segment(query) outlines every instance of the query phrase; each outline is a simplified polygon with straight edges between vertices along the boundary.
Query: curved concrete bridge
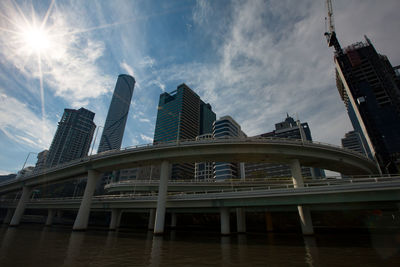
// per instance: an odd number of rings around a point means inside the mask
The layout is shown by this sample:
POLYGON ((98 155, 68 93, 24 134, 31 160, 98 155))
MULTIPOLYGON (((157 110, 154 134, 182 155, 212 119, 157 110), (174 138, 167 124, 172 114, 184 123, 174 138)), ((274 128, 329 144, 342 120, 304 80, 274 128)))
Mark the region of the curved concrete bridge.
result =
MULTIPOLYGON (((18 225, 23 214, 27 202, 34 187, 80 177, 89 177, 73 229, 78 230, 86 229, 88 221, 91 203, 96 183, 100 179, 103 172, 155 164, 161 164, 160 177, 154 233, 163 233, 168 182, 170 178, 170 165, 174 163, 195 162, 275 162, 288 164, 292 172, 294 188, 303 187, 304 182, 301 173, 301 166, 316 167, 353 175, 379 173, 375 163, 362 155, 342 148, 313 142, 289 139, 260 138, 246 138, 242 139, 222 139, 172 142, 153 145, 141 146, 115 151, 110 151, 83 158, 18 179, 0 184, 0 194, 22 189, 22 195, 13 216, 10 225, 18 225)), ((313 228, 307 223, 311 221, 308 211, 299 206, 299 212, 304 233, 311 233, 313 228)))

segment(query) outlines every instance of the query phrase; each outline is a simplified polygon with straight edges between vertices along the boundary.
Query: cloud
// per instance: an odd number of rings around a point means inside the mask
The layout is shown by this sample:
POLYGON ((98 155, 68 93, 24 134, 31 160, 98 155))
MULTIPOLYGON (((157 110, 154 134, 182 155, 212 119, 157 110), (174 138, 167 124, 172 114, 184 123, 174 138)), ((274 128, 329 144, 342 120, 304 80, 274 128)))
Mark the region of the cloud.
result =
POLYGON ((53 123, 45 119, 44 121, 39 117, 25 104, 14 98, 4 94, 0 88, 0 130, 8 137, 18 143, 32 148, 41 150, 49 147, 55 131, 55 127, 53 123))
POLYGON ((156 60, 153 58, 149 56, 147 56, 143 58, 139 63, 140 66, 143 67, 148 67, 152 68, 156 63, 156 60))
POLYGON ((150 137, 143 134, 140 134, 140 138, 145 142, 148 143, 152 143, 153 142, 153 138, 150 137))
MULTIPOLYGON (((98 97, 109 92, 112 87, 113 79, 102 71, 98 65, 98 60, 103 56, 105 49, 104 43, 95 39, 88 33, 77 33, 76 29, 79 23, 84 27, 87 26, 82 18, 78 18, 68 10, 62 10, 56 8, 51 11, 45 26, 46 34, 49 41, 48 49, 39 52, 40 54, 32 50, 31 44, 27 42, 17 34, 4 31, 0 31, 0 41, 2 45, 1 54, 7 61, 18 69, 21 73, 30 78, 43 78, 45 90, 51 90, 55 95, 64 99, 75 106, 80 102, 84 103, 89 99, 98 97)), ((13 5, 8 2, 4 2, 1 7, 9 11, 5 15, 1 17, 0 22, 1 27, 10 29, 14 31, 21 31, 20 27, 30 27, 34 25, 34 21, 41 21, 33 11, 32 17, 27 17, 28 22, 24 21, 13 5)), ((32 13, 30 9, 28 13, 32 13)))
POLYGON ((124 61, 121 63, 120 64, 121 68, 127 72, 127 74, 131 75, 132 77, 136 76, 134 75, 134 71, 133 68, 124 61))
POLYGON ((151 123, 151 121, 149 119, 145 118, 139 118, 139 121, 142 122, 151 123))

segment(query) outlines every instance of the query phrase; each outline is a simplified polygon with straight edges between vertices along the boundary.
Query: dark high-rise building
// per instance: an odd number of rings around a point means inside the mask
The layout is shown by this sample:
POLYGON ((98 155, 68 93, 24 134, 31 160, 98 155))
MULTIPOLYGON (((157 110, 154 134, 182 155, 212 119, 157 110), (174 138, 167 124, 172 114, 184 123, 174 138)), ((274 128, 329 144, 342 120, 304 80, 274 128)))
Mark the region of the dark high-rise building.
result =
MULTIPOLYGON (((286 138, 312 141, 311 132, 307 122, 302 123, 298 122, 288 115, 284 121, 275 124, 275 130, 271 132, 265 133, 256 137, 269 137, 286 138)), ((284 164, 266 163, 246 163, 246 177, 251 178, 281 177, 291 177, 291 172, 289 166, 284 164)), ((318 168, 302 167, 302 175, 305 177, 325 177, 324 171, 318 168)))
POLYGON ((37 160, 34 171, 37 172, 44 168, 47 158, 49 150, 44 150, 37 154, 37 160))
POLYGON ((104 127, 99 146, 98 153, 110 150, 117 149, 121 149, 122 140, 128 115, 130 104, 134 89, 135 82, 134 78, 130 76, 125 74, 118 75, 118 78, 108 112, 104 127))
MULTIPOLYGON (((154 143, 169 141, 188 139, 194 139, 199 135, 213 132, 212 131, 212 125, 215 120, 216 116, 210 105, 203 102, 198 95, 185 84, 181 84, 176 88, 178 89, 170 93, 164 93, 160 95, 154 138, 154 143)), ((172 179, 192 179, 194 176, 194 164, 174 164, 172 171, 172 179)))
POLYGON ((69 109, 65 109, 61 119, 47 155, 46 164, 47 167, 51 167, 75 159, 87 156, 90 146, 94 131, 96 126, 93 121, 95 115, 96 114, 84 108, 80 108, 79 110, 69 109))
POLYGON ((367 155, 366 145, 363 142, 361 136, 358 132, 354 131, 349 131, 351 132, 346 133, 344 138, 341 139, 342 147, 350 149, 354 151, 365 155, 366 157, 367 155))
POLYGON ((399 169, 400 153, 400 78, 386 56, 378 54, 371 42, 366 36, 366 41, 356 43, 342 50, 338 48, 334 57, 336 68, 337 87, 340 95, 347 109, 350 119, 355 131, 359 133, 364 143, 366 144, 367 154, 378 161, 382 172, 389 173, 397 173, 399 169))

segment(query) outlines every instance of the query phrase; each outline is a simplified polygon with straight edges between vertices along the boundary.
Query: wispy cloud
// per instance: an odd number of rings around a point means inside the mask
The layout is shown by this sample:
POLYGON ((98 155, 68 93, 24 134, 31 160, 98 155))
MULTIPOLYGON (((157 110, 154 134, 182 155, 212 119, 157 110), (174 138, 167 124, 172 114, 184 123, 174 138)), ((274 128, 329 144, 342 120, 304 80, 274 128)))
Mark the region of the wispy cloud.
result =
POLYGON ((16 99, 4 94, 2 89, 0 89, 0 130, 12 140, 16 142, 39 150, 49 148, 55 129, 55 125, 51 122, 46 120, 42 120, 41 116, 37 116, 35 112, 31 111, 29 107, 25 104, 16 99))
POLYGON ((120 64, 121 68, 127 72, 127 74, 131 75, 133 77, 135 76, 134 72, 133 67, 128 64, 124 61, 121 63, 120 64))
POLYGON ((142 134, 140 134, 140 138, 145 142, 147 143, 151 143, 153 142, 153 138, 150 137, 146 135, 142 134))

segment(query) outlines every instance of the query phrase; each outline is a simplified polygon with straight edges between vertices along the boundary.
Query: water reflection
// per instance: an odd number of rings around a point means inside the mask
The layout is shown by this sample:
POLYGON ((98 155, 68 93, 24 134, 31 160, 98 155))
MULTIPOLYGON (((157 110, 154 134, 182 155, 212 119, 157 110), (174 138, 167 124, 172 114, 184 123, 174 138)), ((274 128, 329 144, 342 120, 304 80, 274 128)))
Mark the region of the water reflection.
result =
POLYGON ((229 236, 221 236, 221 252, 222 266, 231 266, 231 237, 229 236))
POLYGON ((151 253, 150 262, 149 266, 155 266, 153 267, 160 266, 160 265, 162 258, 163 240, 163 236, 153 236, 152 243, 151 253))
POLYGON ((85 232, 72 232, 69 239, 67 252, 63 263, 63 266, 74 266, 78 265, 82 246, 83 242, 85 238, 85 232))
POLYGON ((306 253, 305 258, 306 263, 311 267, 317 267, 322 265, 320 265, 319 256, 319 250, 317 246, 315 237, 311 236, 304 236, 304 241, 306 253))

